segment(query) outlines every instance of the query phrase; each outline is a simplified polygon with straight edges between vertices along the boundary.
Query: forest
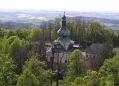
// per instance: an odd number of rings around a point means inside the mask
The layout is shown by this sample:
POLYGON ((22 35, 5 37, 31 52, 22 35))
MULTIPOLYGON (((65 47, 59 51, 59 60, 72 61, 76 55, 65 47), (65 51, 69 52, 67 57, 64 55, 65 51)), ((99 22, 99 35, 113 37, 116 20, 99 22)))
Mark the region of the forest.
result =
POLYGON ((85 56, 82 54, 80 50, 75 50, 70 57, 69 64, 68 62, 66 73, 65 71, 66 76, 63 80, 59 80, 58 76, 57 78, 57 82, 54 78, 53 80, 54 73, 53 73, 51 68, 48 67, 47 59, 46 54, 46 50, 44 44, 46 42, 51 42, 51 43, 58 38, 57 32, 61 27, 60 20, 56 19, 55 21, 50 20, 46 22, 45 21, 41 22, 41 24, 40 28, 24 29, 19 28, 13 29, 0 28, 0 86, 118 86, 119 84, 119 67, 118 63, 119 58, 119 54, 117 54, 117 51, 112 52, 112 48, 117 47, 119 47, 119 34, 118 34, 113 31, 106 28, 98 21, 94 21, 84 20, 78 18, 73 21, 68 21, 66 24, 70 32, 70 34, 69 38, 75 42, 75 44, 79 44, 83 46, 85 48, 89 46, 94 43, 100 43, 104 44, 104 47, 100 54, 96 57, 94 59, 92 63, 90 68, 86 66, 88 65, 85 60, 85 56), (40 42, 39 46, 37 46, 31 41, 40 41, 40 42))
POLYGON ((22 30, 22 28, 31 29, 37 26, 38 28, 39 26, 38 25, 34 26, 36 25, 33 26, 33 23, 22 23, 10 22, 11 21, 8 22, 0 23, 1 28, 13 29, 17 28, 21 28, 22 30))

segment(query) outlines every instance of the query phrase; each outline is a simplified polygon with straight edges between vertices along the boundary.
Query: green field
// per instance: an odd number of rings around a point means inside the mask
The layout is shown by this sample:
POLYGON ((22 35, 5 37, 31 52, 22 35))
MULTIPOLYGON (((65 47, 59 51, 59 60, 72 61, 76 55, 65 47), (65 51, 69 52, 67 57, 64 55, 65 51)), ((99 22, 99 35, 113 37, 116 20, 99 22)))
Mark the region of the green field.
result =
POLYGON ((119 24, 116 24, 116 26, 119 26, 119 24))
POLYGON ((114 25, 115 24, 109 23, 101 23, 101 25, 110 26, 114 25))

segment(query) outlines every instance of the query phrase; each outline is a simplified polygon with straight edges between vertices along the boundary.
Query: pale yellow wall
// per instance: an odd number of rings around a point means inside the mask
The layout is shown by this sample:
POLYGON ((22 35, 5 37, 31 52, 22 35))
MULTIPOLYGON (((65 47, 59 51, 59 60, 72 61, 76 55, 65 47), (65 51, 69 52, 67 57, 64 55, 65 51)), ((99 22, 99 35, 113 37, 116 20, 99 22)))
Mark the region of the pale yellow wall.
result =
POLYGON ((86 52, 82 52, 83 55, 86 56, 86 52))

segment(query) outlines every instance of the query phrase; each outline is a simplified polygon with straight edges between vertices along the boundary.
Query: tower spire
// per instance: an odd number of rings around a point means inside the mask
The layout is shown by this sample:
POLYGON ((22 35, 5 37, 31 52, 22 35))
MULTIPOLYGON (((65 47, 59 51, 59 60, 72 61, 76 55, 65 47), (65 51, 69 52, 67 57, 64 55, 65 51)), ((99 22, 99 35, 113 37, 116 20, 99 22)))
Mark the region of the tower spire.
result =
POLYGON ((61 20, 66 22, 65 12, 64 10, 64 14, 62 18, 63 19, 61 20))
POLYGON ((67 37, 70 35, 70 31, 68 30, 66 26, 66 21, 65 12, 64 10, 64 14, 62 18, 62 24, 61 28, 57 31, 57 33, 59 36, 59 38, 53 42, 55 43, 53 44, 61 44, 65 49, 66 50, 67 50, 70 44, 74 44, 74 41, 73 41, 67 37))
POLYGON ((65 9, 64 11, 64 17, 65 15, 65 9))
POLYGON ((64 10, 64 14, 62 18, 62 27, 58 30, 57 34, 61 37, 68 37, 70 35, 70 31, 68 30, 66 26, 66 21, 65 12, 64 10))

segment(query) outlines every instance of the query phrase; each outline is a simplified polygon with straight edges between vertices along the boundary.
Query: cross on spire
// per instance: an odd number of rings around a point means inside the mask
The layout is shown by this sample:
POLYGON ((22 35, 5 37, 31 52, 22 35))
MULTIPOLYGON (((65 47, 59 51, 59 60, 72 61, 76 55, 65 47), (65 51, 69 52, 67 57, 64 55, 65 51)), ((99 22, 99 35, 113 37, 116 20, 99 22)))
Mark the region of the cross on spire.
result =
POLYGON ((63 21, 66 21, 65 13, 65 9, 64 12, 64 16, 62 17, 63 21))
POLYGON ((64 11, 64 16, 65 14, 65 9, 64 11))

